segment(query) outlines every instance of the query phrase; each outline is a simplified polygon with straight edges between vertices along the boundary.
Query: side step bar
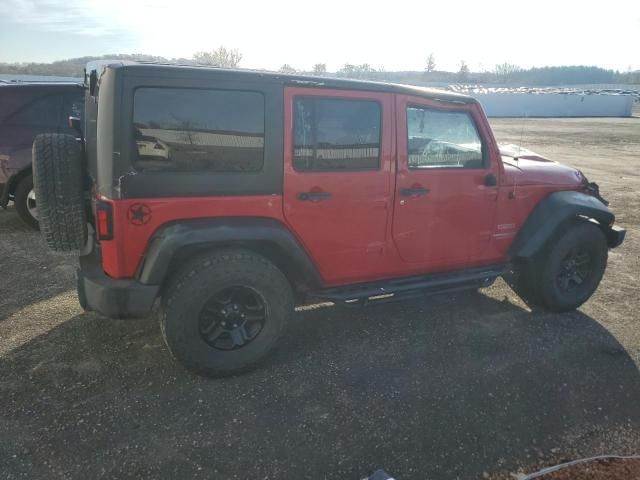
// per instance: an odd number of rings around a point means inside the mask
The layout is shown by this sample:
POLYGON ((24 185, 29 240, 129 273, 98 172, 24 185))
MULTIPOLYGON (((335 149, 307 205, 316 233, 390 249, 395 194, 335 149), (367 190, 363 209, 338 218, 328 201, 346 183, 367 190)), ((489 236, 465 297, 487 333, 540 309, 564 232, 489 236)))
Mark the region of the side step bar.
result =
POLYGON ((382 303, 433 293, 438 293, 475 288, 489 287, 497 277, 505 273, 508 269, 506 265, 496 265, 469 269, 453 272, 431 274, 426 276, 410 277, 343 287, 334 287, 311 293, 312 297, 339 303, 353 304, 382 303))

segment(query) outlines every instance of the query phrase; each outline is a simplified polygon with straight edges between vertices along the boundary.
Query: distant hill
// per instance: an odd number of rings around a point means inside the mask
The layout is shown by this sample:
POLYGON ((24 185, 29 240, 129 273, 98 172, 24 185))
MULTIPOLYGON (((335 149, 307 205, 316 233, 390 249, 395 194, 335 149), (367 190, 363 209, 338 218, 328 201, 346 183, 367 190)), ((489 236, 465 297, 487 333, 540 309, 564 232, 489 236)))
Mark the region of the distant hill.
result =
MULTIPOLYGON (((496 72, 467 72, 463 75, 459 72, 435 71, 431 72, 417 71, 381 71, 365 65, 346 65, 335 73, 326 72, 325 75, 423 85, 448 85, 452 83, 510 85, 549 86, 588 84, 640 84, 640 71, 622 73, 593 66, 568 66, 521 69, 514 67, 507 72, 499 72, 496 66, 496 72)), ((108 55, 83 57, 57 61, 50 63, 0 63, 0 73, 3 78, 24 75, 59 76, 81 78, 86 64, 91 61, 106 59, 144 61, 164 63, 195 64, 192 59, 180 58, 169 59, 164 57, 142 54, 110 54, 108 55)), ((301 71, 299 73, 312 73, 301 71)))
POLYGON ((108 59, 121 60, 144 61, 167 63, 193 63, 193 61, 188 59, 167 59, 163 57, 141 54, 112 54, 108 55, 80 57, 71 59, 57 61, 49 63, 0 63, 0 74, 27 75, 58 76, 82 78, 84 68, 89 61, 108 59))

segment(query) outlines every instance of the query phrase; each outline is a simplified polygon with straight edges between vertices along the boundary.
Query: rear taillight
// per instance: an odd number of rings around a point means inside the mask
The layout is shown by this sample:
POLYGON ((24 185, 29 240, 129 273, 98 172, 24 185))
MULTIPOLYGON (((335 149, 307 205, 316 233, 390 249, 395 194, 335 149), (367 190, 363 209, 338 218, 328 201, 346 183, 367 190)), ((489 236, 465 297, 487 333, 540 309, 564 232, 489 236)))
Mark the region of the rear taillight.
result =
POLYGON ((96 228, 98 240, 113 240, 113 209, 111 204, 102 202, 96 202, 96 228))

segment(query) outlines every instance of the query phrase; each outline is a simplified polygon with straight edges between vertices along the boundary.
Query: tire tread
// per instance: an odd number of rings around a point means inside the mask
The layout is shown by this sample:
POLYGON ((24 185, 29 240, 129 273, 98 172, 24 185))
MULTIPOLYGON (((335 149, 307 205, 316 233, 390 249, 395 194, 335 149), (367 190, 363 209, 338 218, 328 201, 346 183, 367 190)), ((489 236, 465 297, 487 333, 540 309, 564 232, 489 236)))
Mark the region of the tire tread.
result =
MULTIPOLYGON (((262 256, 248 250, 238 249, 225 249, 207 252, 195 257, 180 270, 175 273, 165 288, 159 318, 162 335, 173 357, 185 364, 190 369, 207 376, 217 377, 238 374, 252 369, 270 352, 271 347, 258 358, 247 359, 234 365, 233 368, 218 368, 210 366, 203 366, 200 361, 192 356, 188 337, 167 339, 167 325, 168 317, 176 307, 180 305, 180 300, 190 295, 185 291, 191 278, 206 275, 210 272, 220 278, 225 278, 234 273, 240 268, 253 270, 255 274, 269 277, 272 282, 281 282, 286 287, 278 301, 284 302, 284 310, 293 312, 294 305, 292 292, 288 281, 282 272, 272 263, 262 256)), ((275 345, 284 331, 286 321, 281 324, 276 336, 272 343, 275 345)))
POLYGON ((86 214, 83 187, 82 154, 81 149, 74 137, 70 135, 54 134, 41 134, 36 137, 33 146, 33 176, 35 192, 38 205, 38 218, 41 230, 49 247, 58 251, 70 251, 82 249, 86 240, 86 214))

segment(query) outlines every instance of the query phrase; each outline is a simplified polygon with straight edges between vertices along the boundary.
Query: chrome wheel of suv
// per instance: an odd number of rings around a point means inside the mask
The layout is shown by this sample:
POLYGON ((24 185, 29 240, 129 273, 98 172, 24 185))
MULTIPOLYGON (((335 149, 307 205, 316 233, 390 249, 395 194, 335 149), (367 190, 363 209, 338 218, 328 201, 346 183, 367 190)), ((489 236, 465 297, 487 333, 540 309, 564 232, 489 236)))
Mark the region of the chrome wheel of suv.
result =
POLYGON ((27 200, 26 204, 27 210, 32 217, 37 220, 38 218, 37 213, 36 198, 34 189, 31 189, 28 194, 27 196, 27 200))
POLYGON ((13 200, 17 212, 21 218, 27 225, 35 230, 39 229, 38 215, 36 205, 36 198, 32 175, 28 174, 21 179, 15 188, 13 200))

